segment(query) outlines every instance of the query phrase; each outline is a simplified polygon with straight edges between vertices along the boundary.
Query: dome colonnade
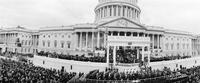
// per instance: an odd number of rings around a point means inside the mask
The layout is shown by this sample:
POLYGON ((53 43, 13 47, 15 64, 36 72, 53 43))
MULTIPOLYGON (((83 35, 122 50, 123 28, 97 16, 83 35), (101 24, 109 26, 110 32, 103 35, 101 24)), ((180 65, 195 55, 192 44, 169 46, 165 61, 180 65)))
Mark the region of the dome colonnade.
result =
POLYGON ((140 22, 140 15, 141 11, 139 7, 137 5, 137 0, 99 0, 99 4, 96 6, 95 11, 96 17, 95 22, 97 23, 103 21, 107 19, 119 17, 124 17, 136 22, 140 22))

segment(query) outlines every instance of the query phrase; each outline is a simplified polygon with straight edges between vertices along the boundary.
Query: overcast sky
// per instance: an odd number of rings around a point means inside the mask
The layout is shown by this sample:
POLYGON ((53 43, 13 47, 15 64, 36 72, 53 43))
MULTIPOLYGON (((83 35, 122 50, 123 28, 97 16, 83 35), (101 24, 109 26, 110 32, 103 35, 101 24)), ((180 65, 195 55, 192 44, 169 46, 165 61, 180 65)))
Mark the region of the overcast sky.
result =
MULTIPOLYGON (((94 9, 98 2, 97 1, 99 0, 0 0, 0 26, 7 27, 11 27, 19 25, 27 28, 36 29, 47 26, 55 26, 68 25, 80 23, 92 23, 94 20, 94 9)), ((139 5, 141 8, 142 12, 141 17, 141 21, 143 24, 157 26, 161 26, 165 28, 172 29, 187 31, 195 33, 200 33, 200 0, 139 0, 139 5)))

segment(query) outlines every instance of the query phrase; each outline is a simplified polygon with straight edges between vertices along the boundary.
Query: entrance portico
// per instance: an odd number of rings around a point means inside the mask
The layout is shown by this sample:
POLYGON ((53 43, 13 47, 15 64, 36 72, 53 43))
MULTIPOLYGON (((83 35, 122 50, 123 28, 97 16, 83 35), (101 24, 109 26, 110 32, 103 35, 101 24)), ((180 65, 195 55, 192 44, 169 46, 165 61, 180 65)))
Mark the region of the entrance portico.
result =
MULTIPOLYGON (((107 64, 110 65, 110 60, 109 60, 111 55, 112 55, 113 65, 114 67, 119 65, 121 63, 117 62, 117 50, 119 50, 119 47, 129 47, 131 49, 136 49, 137 51, 136 56, 138 56, 134 59, 137 59, 141 61, 145 61, 145 57, 149 58, 148 59, 147 61, 149 64, 150 60, 150 38, 148 37, 134 37, 118 36, 108 36, 107 43, 107 64)), ((132 64, 134 63, 129 63, 132 64)))

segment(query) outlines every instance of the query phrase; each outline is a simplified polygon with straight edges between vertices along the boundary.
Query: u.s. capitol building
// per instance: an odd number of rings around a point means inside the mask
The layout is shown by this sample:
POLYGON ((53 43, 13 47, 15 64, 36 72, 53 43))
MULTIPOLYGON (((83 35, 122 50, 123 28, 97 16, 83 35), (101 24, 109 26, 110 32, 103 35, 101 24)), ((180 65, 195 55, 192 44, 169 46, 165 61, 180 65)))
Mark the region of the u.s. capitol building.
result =
MULTIPOLYGON (((52 53, 76 55, 88 55, 92 54, 96 56, 103 56, 112 54, 114 62, 115 63, 117 55, 115 50, 122 49, 128 49, 137 50, 137 55, 136 59, 140 57, 144 62, 144 58, 147 57, 149 62, 150 57, 175 56, 195 56, 200 54, 200 41, 199 36, 186 32, 175 30, 171 30, 166 28, 155 26, 146 26, 140 22, 140 16, 141 12, 140 8, 137 4, 139 0, 99 0, 98 4, 94 10, 96 15, 95 16, 95 22, 92 23, 78 24, 67 26, 56 26, 41 28, 38 30, 32 31, 20 26, 12 28, 5 28, 0 31, 0 43, 1 51, 8 51, 22 53, 36 53, 42 51, 52 53)), ((107 59, 109 59, 108 55, 107 59)))

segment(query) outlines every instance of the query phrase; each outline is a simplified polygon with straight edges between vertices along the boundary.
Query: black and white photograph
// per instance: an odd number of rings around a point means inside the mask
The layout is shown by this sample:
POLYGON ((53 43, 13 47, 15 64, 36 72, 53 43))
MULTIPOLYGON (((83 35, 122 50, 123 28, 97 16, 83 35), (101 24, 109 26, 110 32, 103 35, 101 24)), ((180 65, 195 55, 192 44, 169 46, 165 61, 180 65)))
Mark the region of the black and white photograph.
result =
POLYGON ((200 0, 0 0, 0 83, 200 83, 200 0))

